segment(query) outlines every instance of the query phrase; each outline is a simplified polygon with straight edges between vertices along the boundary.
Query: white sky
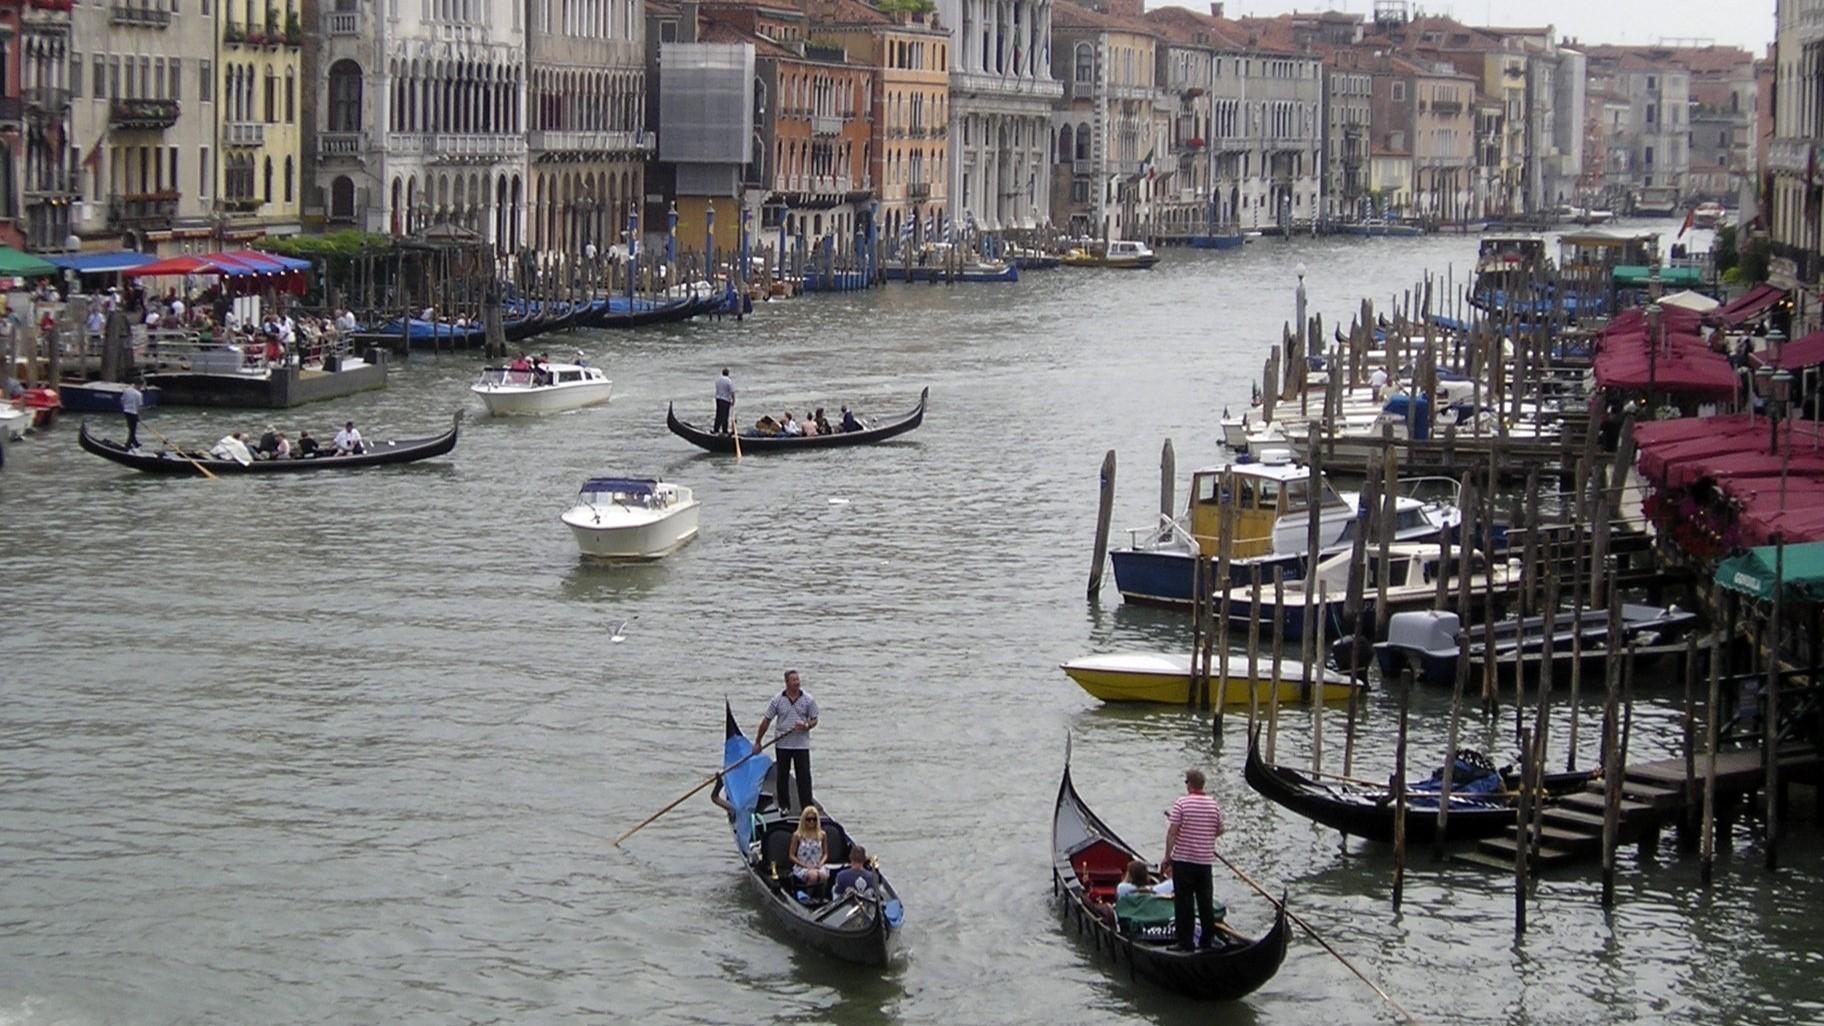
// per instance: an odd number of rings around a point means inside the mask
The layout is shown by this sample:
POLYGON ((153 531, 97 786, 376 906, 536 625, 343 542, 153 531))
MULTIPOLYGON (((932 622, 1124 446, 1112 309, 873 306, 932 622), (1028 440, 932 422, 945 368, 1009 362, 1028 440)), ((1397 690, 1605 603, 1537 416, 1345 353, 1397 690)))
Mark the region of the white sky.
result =
MULTIPOLYGON (((1643 45, 1670 38, 1695 38, 1741 47, 1761 56, 1774 36, 1774 0, 1559 0, 1432 0, 1408 4, 1411 11, 1450 16, 1470 25, 1555 25, 1559 39, 1572 35, 1585 42, 1643 45)), ((1294 11, 1339 10, 1371 16, 1374 0, 1225 0, 1226 16, 1269 16, 1294 11)), ((1191 0, 1146 0, 1147 8, 1174 5, 1208 12, 1208 3, 1191 0)))

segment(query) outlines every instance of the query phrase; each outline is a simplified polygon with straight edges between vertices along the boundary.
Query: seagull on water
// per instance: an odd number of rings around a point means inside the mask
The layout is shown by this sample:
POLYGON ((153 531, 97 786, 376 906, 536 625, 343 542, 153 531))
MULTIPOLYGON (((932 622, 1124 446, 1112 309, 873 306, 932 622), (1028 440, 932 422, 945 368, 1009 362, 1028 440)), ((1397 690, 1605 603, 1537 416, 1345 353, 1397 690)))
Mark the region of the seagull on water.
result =
POLYGON ((623 619, 612 628, 610 640, 611 643, 621 643, 625 641, 624 629, 631 619, 623 619))

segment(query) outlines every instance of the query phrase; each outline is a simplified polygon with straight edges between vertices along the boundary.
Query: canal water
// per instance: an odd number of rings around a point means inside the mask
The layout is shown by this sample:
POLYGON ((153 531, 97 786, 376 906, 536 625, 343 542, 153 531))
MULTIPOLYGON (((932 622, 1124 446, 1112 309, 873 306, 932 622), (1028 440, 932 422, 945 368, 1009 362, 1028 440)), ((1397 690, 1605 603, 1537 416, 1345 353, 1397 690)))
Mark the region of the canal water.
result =
MULTIPOLYGON (((351 416, 370 439, 434 434, 458 408, 471 414, 452 457, 379 473, 255 480, 145 479, 79 452, 74 419, 13 449, 0 483, 0 529, 7 572, 0 768, 0 1024, 677 1023, 1360 1023, 1392 1021, 1389 1010, 1308 937, 1295 939, 1281 974, 1242 1004, 1211 1010, 1130 982, 1061 928, 1050 894, 1048 826, 1068 737, 1080 790, 1108 822, 1156 859, 1183 767, 1206 766, 1230 820, 1222 848, 1426 1022, 1819 1022, 1824 882, 1810 800, 1800 800, 1783 870, 1769 876, 1750 820, 1707 891, 1669 842, 1648 865, 1624 852, 1617 909, 1604 915, 1593 869, 1554 873, 1540 887, 1527 936, 1514 942, 1512 878, 1412 855, 1401 912, 1391 909, 1392 853, 1318 829, 1255 796, 1243 783, 1244 717, 1230 717, 1219 744, 1196 713, 1099 706, 1057 671, 1059 661, 1090 652, 1184 646, 1186 618, 1084 598, 1101 454, 1119 451, 1117 530, 1153 516, 1160 442, 1174 439, 1181 469, 1216 458, 1217 416, 1242 404, 1291 307, 1297 265, 1327 322, 1408 287, 1427 267, 1463 279, 1477 240, 1261 240, 1235 253, 1170 252, 1152 273, 1050 271, 1009 286, 912 286, 766 305, 745 321, 546 340, 554 358, 580 348, 616 380, 612 405, 537 421, 488 421, 466 391, 476 358, 414 356, 383 393, 276 414, 158 410, 148 424, 187 443, 274 424, 326 433, 351 416), (774 933, 742 884, 719 813, 696 798, 615 849, 610 840, 700 780, 719 758, 724 697, 750 731, 789 667, 822 704, 814 764, 819 798, 879 855, 907 903, 909 956, 884 973, 827 964, 774 933), (710 458, 665 432, 666 403, 704 421, 720 366, 738 382, 741 417, 844 403, 887 417, 932 389, 926 426, 889 446, 795 457, 710 458), (582 479, 595 473, 656 474, 694 486, 703 504, 701 538, 651 567, 585 566, 558 520, 582 479)), ((1395 699, 1380 691, 1365 704, 1354 770, 1383 777, 1394 758, 1395 699)), ((1677 735, 1676 683, 1642 685, 1634 753, 1670 751, 1677 735)), ((1443 695, 1414 697, 1413 764, 1434 765, 1446 745, 1443 695)), ((1265 930, 1271 909, 1233 878, 1218 877, 1235 928, 1265 930)), ((1505 762, 1515 750, 1510 719, 1471 722, 1470 740, 1505 762)), ((1280 726, 1279 759, 1308 758, 1311 714, 1292 711, 1280 726)), ((1336 766, 1342 714, 1329 712, 1327 765, 1336 766)), ((1585 704, 1581 743, 1590 752, 1599 707, 1585 704)))

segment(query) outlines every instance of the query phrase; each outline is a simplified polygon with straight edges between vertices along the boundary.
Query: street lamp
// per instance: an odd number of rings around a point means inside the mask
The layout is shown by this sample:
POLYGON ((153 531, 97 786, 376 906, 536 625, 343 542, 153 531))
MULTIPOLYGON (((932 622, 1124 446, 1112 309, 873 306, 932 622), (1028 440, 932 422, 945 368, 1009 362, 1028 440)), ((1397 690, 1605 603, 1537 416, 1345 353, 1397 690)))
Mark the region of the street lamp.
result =
POLYGON ((1769 330, 1765 338, 1765 345, 1764 350, 1767 354, 1767 359, 1776 366, 1782 362, 1783 347, 1787 340, 1787 334, 1776 327, 1769 330))
MULTIPOLYGON (((1790 371, 1782 368, 1773 375, 1771 383, 1772 401, 1770 408, 1770 415, 1775 413, 1774 407, 1778 408, 1778 416, 1770 416, 1770 421, 1775 425, 1771 433, 1777 443, 1778 423, 1790 409, 1795 378, 1790 371)), ((1784 511, 1785 503, 1787 472, 1791 449, 1789 429, 1788 444, 1781 453, 1780 509, 1784 511)))

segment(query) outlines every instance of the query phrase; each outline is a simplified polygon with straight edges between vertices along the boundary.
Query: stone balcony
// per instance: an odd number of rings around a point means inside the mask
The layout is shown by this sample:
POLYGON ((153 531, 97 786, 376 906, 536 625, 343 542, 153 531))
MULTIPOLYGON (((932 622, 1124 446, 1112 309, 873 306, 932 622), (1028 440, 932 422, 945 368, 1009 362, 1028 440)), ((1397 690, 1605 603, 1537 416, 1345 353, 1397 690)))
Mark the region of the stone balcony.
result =
POLYGON ((842 120, 838 115, 813 115, 811 121, 812 133, 816 136, 835 136, 840 134, 842 126, 842 120))
POLYGON ((626 153, 630 154, 651 152, 655 147, 654 139, 644 131, 606 131, 534 130, 528 134, 528 149, 535 153, 576 153, 599 154, 626 153))
POLYGON ((110 227, 118 229, 131 228, 160 228, 168 226, 177 213, 180 194, 175 189, 160 192, 110 195, 108 199, 107 221, 110 227))
POLYGON ((962 93, 1027 97, 1048 103, 1062 97, 1064 93, 1064 84, 1056 80, 1019 77, 977 72, 954 72, 950 75, 952 96, 962 93))
POLYGON ((124 27, 144 27, 162 29, 169 26, 171 19, 171 12, 167 8, 148 6, 137 6, 129 4, 114 4, 110 10, 110 25, 124 27))
POLYGON ((330 11, 327 15, 327 35, 334 37, 358 37, 362 35, 363 25, 363 11, 330 11))
POLYGON ((348 159, 361 159, 363 149, 363 132, 321 132, 317 134, 319 159, 323 160, 348 159))
POLYGON ((230 147, 258 148, 264 144, 264 124, 260 122, 230 121, 223 124, 223 144, 230 147))
POLYGON ((126 99, 111 101, 109 122, 112 128, 119 130, 144 130, 161 131, 174 126, 180 115, 181 109, 178 101, 154 99, 126 99))

